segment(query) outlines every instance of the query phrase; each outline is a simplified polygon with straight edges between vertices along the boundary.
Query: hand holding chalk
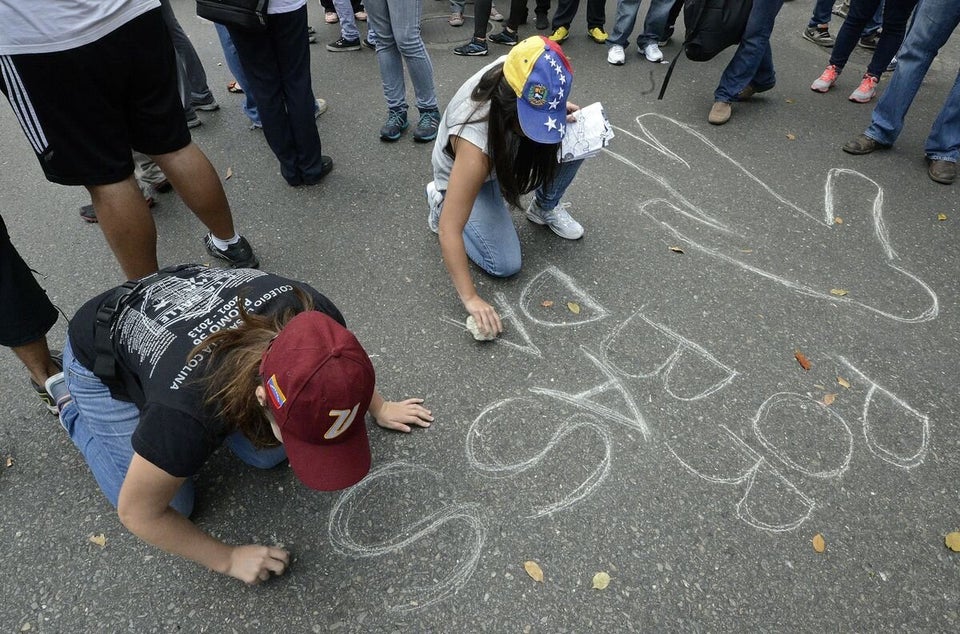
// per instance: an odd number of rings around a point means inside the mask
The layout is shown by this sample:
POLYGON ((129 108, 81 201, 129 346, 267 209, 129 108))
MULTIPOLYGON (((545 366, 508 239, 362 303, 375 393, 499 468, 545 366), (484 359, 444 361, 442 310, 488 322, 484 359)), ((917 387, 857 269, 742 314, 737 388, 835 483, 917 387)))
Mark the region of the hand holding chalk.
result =
POLYGON ((466 326, 468 330, 473 336, 475 340, 482 341, 487 341, 495 339, 497 335, 496 333, 489 333, 482 330, 480 328, 473 316, 472 315, 467 317, 466 322, 466 326))

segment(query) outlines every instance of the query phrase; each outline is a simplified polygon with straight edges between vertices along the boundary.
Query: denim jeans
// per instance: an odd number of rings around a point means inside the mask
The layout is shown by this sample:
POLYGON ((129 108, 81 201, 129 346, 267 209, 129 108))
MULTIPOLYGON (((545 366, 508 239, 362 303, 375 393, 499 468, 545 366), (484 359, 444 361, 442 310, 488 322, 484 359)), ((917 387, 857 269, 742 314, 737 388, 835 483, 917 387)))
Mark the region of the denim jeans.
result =
POLYGON ((291 186, 316 183, 322 176, 321 143, 315 119, 316 104, 311 83, 309 46, 307 39, 307 8, 304 6, 292 12, 268 15, 266 31, 249 31, 241 28, 227 27, 238 54, 248 82, 243 88, 252 92, 258 108, 265 139, 280 163, 282 175, 291 186))
POLYGON ((389 109, 407 111, 403 67, 405 60, 417 100, 417 107, 421 112, 439 109, 435 89, 432 63, 421 38, 420 23, 423 0, 366 0, 365 5, 368 15, 368 22, 376 32, 376 49, 385 98, 389 109))
MULTIPOLYGON (((551 26, 554 31, 562 26, 569 28, 579 8, 580 0, 559 0, 553 17, 551 26)), ((605 0, 587 0, 587 24, 588 30, 597 27, 603 28, 605 21, 605 0)))
POLYGON ((882 5, 882 30, 867 70, 868 74, 879 78, 885 70, 899 48, 904 38, 906 26, 917 0, 856 0, 852 0, 848 15, 839 30, 829 63, 843 69, 859 39, 863 28, 882 5))
POLYGON ((186 117, 191 120, 194 116, 194 110, 191 104, 193 100, 205 99, 212 94, 208 86, 205 71, 197 53, 189 38, 183 30, 177 19, 169 0, 161 0, 161 14, 170 34, 176 53, 178 68, 178 77, 181 100, 183 101, 186 117))
MULTIPOLYGON (((519 239, 508 207, 500 191, 498 182, 494 178, 483 184, 476 198, 463 232, 464 245, 468 258, 490 275, 497 277, 507 277, 515 274, 521 269, 521 253, 519 239)), ((561 163, 559 171, 553 181, 537 189, 534 196, 543 210, 552 210, 559 204, 563 195, 573 180, 583 160, 561 163)))
MULTIPOLYGON (((134 453, 131 438, 139 422, 139 410, 136 405, 113 399, 107 387, 94 374, 75 359, 69 340, 67 340, 63 355, 64 369, 68 388, 73 399, 61 412, 60 419, 62 425, 83 456, 102 491, 113 506, 117 507, 120 490, 134 453)), ((277 465, 287 457, 282 446, 258 450, 240 432, 234 432, 223 441, 242 461, 258 468, 270 468, 277 465)), ((194 503, 194 484, 187 478, 169 505, 185 516, 190 516, 194 503)))
POLYGON ((359 39, 360 35, 357 25, 351 0, 333 0, 334 6, 339 18, 340 22, 341 37, 348 40, 354 40, 359 39))
MULTIPOLYGON (((872 120, 864 135, 884 144, 893 144, 902 130, 906 114, 934 58, 960 23, 960 3, 955 0, 922 0, 917 7, 912 26, 908 31, 898 54, 898 67, 872 113, 872 120)), ((929 159, 957 162, 960 146, 960 72, 933 126, 925 145, 925 154, 929 159)))
MULTIPOLYGON (((671 10, 676 0, 651 0, 644 22, 643 31, 637 38, 637 46, 639 50, 650 43, 658 43, 663 36, 666 28, 671 10)), ((613 29, 607 41, 608 45, 618 44, 626 49, 637 18, 642 0, 619 0, 613 29)))
POLYGON ((758 89, 768 89, 777 83, 770 44, 770 38, 776 17, 780 10, 784 0, 755 0, 740 44, 721 76, 720 82, 715 92, 715 101, 731 103, 736 100, 738 93, 751 84, 758 89))
POLYGON ((242 110, 254 126, 262 126, 255 100, 251 92, 246 89, 247 79, 235 47, 230 37, 227 27, 218 23, 214 23, 221 45, 227 65, 235 79, 244 90, 242 110))

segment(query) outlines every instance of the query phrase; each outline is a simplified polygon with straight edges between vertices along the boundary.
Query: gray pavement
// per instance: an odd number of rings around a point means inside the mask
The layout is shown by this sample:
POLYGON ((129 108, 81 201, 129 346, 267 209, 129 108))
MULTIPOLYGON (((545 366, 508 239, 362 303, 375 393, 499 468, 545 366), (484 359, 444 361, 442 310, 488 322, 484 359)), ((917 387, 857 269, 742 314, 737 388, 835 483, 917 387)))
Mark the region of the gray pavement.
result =
MULTIPOLYGON (((335 300, 374 359, 381 391, 389 397, 423 396, 437 418, 434 427, 406 436, 371 429, 375 471, 358 486, 342 494, 310 492, 286 468, 257 473, 223 452, 199 475, 197 523, 225 541, 283 543, 295 557, 287 576, 253 588, 157 551, 125 531, 62 429, 34 403, 12 354, 0 355, 0 458, 0 630, 54 632, 282 632, 957 631, 960 556, 944 548, 944 534, 958 529, 958 323, 957 188, 934 184, 926 177, 922 144, 960 63, 956 40, 935 61, 896 148, 867 157, 848 157, 838 146, 867 126, 871 108, 846 101, 869 57, 858 50, 838 88, 824 97, 808 90, 829 54, 800 37, 811 2, 786 3, 773 38, 779 85, 750 103, 736 104, 731 122, 720 128, 705 123, 714 87, 730 51, 705 64, 681 60, 664 102, 651 93, 667 67, 646 63, 630 48, 626 66, 610 67, 579 16, 565 49, 576 71, 575 102, 602 101, 618 132, 610 151, 586 164, 568 197, 587 234, 572 244, 517 216, 525 269, 510 281, 475 276, 482 294, 508 316, 501 342, 481 345, 451 321, 465 318, 427 225, 423 186, 430 177, 429 146, 381 143, 376 136, 385 111, 373 53, 328 53, 322 45, 340 35, 310 3, 321 44, 312 47, 315 90, 331 104, 318 125, 336 169, 321 186, 296 191, 286 186, 260 133, 248 131, 211 26, 193 17, 193 3, 175 0, 176 11, 202 56, 221 111, 206 114, 194 137, 223 175, 239 226, 258 250, 264 269, 308 281, 335 300), (537 584, 523 570, 525 560, 539 563, 546 580, 537 584), (612 577, 604 590, 590 588, 595 572, 612 577), (798 349, 813 363, 805 372, 793 356, 798 349), (822 554, 811 546, 817 533, 826 541, 822 554)), ((0 107, 0 208, 16 243, 66 314, 121 277, 99 231, 76 217, 86 192, 46 183, 8 107, 0 107)), ((172 193, 156 207, 161 263, 206 261, 200 225, 172 193)), ((490 60, 454 57, 448 44, 430 44, 439 93, 444 105, 464 78, 490 60)), ((446 3, 424 0, 425 18, 433 40, 466 41, 469 26, 444 35, 446 3)), ((61 319, 50 338, 61 344, 66 324, 61 319)))

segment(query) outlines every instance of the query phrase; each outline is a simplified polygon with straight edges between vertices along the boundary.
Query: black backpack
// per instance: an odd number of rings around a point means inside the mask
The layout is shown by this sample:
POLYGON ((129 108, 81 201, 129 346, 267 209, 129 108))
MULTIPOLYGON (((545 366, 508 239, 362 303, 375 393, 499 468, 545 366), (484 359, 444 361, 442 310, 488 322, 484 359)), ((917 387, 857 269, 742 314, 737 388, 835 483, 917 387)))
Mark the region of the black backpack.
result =
MULTIPOLYGON (((740 42, 753 5, 753 0, 685 0, 684 9, 684 21, 686 28, 686 36, 680 50, 692 61, 708 61, 726 48, 740 42)), ((676 63, 680 55, 679 51, 671 62, 659 94, 658 99, 662 99, 676 63)))

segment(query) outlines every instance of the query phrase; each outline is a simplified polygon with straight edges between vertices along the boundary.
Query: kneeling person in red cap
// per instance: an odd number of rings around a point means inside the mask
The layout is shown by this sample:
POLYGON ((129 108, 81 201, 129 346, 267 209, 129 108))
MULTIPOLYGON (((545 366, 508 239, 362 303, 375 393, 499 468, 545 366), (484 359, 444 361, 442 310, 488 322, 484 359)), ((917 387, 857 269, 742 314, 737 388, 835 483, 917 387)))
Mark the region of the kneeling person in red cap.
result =
POLYGON ((352 486, 367 474, 371 460, 364 415, 369 411, 379 426, 409 433, 411 424, 427 428, 433 419, 420 398, 388 403, 376 392, 373 364, 337 309, 325 296, 303 283, 250 269, 217 269, 189 265, 168 269, 109 291, 87 302, 72 320, 64 353, 64 373, 72 399, 60 404, 60 421, 87 461, 99 485, 129 530, 149 543, 251 584, 284 572, 290 557, 284 549, 257 545, 230 546, 212 537, 189 521, 195 499, 192 478, 218 446, 225 444, 245 463, 268 469, 288 459, 297 477, 311 488, 328 491, 352 486))

